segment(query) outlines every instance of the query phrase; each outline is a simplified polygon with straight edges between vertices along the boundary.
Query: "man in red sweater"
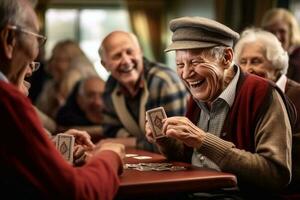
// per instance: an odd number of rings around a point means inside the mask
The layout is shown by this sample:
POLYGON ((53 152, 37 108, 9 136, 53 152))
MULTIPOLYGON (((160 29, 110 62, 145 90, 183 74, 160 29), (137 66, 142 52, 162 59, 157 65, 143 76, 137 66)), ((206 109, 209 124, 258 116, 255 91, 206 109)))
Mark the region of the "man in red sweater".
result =
POLYGON ((116 193, 119 185, 118 172, 122 172, 122 160, 124 157, 124 145, 108 143, 94 150, 93 155, 84 166, 77 168, 73 167, 65 161, 46 134, 30 102, 14 85, 18 85, 18 81, 22 81, 21 75, 30 63, 37 57, 39 46, 45 41, 44 37, 38 34, 39 29, 37 17, 30 3, 26 0, 1 0, 0 5, 0 83, 0 128, 2 132, 0 144, 0 180, 1 194, 12 199, 20 198, 29 199, 112 199, 116 193))

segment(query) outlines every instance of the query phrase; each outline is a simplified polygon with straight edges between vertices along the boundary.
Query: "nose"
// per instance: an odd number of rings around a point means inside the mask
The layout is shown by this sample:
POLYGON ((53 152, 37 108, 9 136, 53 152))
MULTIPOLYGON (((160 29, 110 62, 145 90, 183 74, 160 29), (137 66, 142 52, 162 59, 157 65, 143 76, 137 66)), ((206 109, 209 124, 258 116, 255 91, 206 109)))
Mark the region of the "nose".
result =
POLYGON ((93 96, 93 98, 91 100, 92 105, 93 103, 93 106, 98 107, 102 109, 104 107, 104 103, 101 95, 97 95, 93 96))
POLYGON ((190 77, 192 73, 192 69, 187 65, 185 65, 182 69, 182 78, 185 79, 190 77))
POLYGON ((128 64, 126 65, 131 64, 131 59, 129 55, 125 53, 123 53, 122 56, 121 64, 124 65, 125 65, 128 64))
POLYGON ((243 70, 244 71, 249 73, 253 73, 254 72, 253 67, 248 61, 246 64, 241 65, 241 66, 243 70))

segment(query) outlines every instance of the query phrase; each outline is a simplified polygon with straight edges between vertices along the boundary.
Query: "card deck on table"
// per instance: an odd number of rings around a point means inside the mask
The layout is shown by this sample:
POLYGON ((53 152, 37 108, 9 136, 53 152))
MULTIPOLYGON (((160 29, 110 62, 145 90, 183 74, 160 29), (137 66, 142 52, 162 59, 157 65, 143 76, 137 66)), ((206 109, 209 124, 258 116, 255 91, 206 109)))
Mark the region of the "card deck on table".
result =
POLYGON ((162 120, 166 118, 167 118, 165 111, 163 107, 160 107, 156 108, 149 110, 146 112, 148 120, 150 124, 150 126, 154 135, 154 139, 165 137, 165 135, 162 130, 163 125, 162 120))
POLYGON ((56 141, 56 147, 58 150, 62 155, 68 162, 73 163, 73 151, 75 139, 74 136, 66 134, 57 134, 56 141))

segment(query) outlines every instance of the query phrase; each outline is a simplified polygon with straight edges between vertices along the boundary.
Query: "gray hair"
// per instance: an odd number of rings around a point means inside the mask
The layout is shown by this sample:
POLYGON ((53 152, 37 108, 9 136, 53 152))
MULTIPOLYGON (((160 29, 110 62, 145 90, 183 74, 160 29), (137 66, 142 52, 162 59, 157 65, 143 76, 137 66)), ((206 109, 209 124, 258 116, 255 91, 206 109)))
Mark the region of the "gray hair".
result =
POLYGON ((209 55, 214 58, 219 60, 222 59, 224 55, 224 51, 226 47, 224 46, 217 46, 212 48, 206 49, 208 50, 203 52, 207 54, 205 55, 209 55))
MULTIPOLYGON (((202 51, 202 53, 205 57, 208 56, 213 58, 219 61, 224 58, 224 56, 225 50, 229 47, 225 46, 214 46, 216 47, 206 48, 202 51)), ((235 63, 233 62, 232 61, 231 66, 235 63)))
POLYGON ((15 0, 1 0, 0 3, 0 30, 2 30, 5 26, 9 24, 12 25, 16 25, 22 23, 24 18, 23 16, 24 14, 24 3, 27 3, 32 6, 31 2, 27 1, 15 0))
POLYGON ((245 30, 244 30, 239 40, 236 44, 234 49, 235 51, 235 60, 237 64, 239 60, 243 49, 244 48, 245 48, 247 43, 258 42, 264 47, 265 53, 266 58, 272 63, 272 67, 280 70, 282 74, 286 74, 288 67, 288 56, 287 52, 283 49, 281 44, 277 37, 271 33, 263 30, 261 29, 253 28, 249 28, 245 30))
POLYGON ((104 84, 106 83, 97 75, 91 75, 81 80, 80 81, 78 88, 78 95, 83 96, 85 95, 85 91, 84 87, 87 81, 88 82, 90 80, 94 80, 92 79, 98 80, 104 84))

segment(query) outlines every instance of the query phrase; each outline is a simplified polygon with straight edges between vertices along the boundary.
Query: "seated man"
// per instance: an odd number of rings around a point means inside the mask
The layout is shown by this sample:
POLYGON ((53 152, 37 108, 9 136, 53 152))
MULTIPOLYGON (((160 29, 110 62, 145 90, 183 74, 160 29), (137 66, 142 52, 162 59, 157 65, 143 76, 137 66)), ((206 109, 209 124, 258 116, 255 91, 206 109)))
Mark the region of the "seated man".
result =
POLYGON ((258 29, 248 29, 243 32, 241 37, 235 47, 236 63, 241 67, 243 71, 263 77, 275 83, 290 99, 295 106, 297 111, 297 119, 296 126, 291 128, 293 132, 292 145, 292 181, 289 187, 290 190, 299 191, 300 187, 300 112, 300 84, 286 77, 286 74, 288 70, 288 55, 275 35, 274 35, 269 32, 258 29))
POLYGON ((1 168, 0 177, 0 184, 2 195, 14 199, 22 198, 33 199, 112 199, 118 190, 119 182, 118 174, 123 170, 122 161, 124 157, 124 146, 119 144, 106 143, 93 151, 91 156, 85 165, 79 168, 73 167, 63 159, 45 132, 41 123, 36 113, 29 100, 16 86, 24 80, 22 75, 27 69, 28 65, 36 59, 39 50, 39 46, 45 42, 45 37, 38 34, 39 30, 38 19, 31 4, 28 0, 2 0, 0 3, 0 42, 1 46, 0 53, 0 113, 0 129, 6 133, 1 135, 0 150, 1 148, 0 164, 1 168))
MULTIPOLYGON (((287 186, 291 179, 291 129, 290 120, 294 123, 295 115, 293 107, 287 113, 286 106, 290 106, 281 91, 264 79, 253 75, 243 73, 233 62, 233 45, 240 35, 224 25, 209 19, 198 17, 183 17, 170 21, 170 28, 173 33, 172 42, 166 51, 176 50, 177 73, 187 86, 192 96, 191 100, 188 106, 187 117, 178 116, 174 117, 169 117, 163 121, 163 131, 167 137, 155 140, 161 152, 170 159, 188 161, 197 166, 210 168, 235 174, 238 180, 238 184, 243 196, 249 197, 256 194, 253 190, 260 190, 260 194, 264 192, 269 196, 279 191, 287 186)), ((153 135, 148 121, 146 127, 146 136, 150 142, 154 142, 153 135)))
POLYGON ((106 83, 104 95, 104 103, 106 108, 104 113, 103 132, 105 136, 112 137, 136 137, 137 143, 137 148, 146 149, 151 151, 155 150, 152 145, 148 143, 145 137, 144 122, 145 124, 145 113, 148 109, 163 106, 166 112, 167 116, 183 115, 186 110, 186 98, 187 94, 186 89, 173 70, 158 63, 151 62, 143 58, 143 54, 136 36, 131 33, 120 31, 114 31, 106 36, 102 42, 99 51, 102 64, 111 75, 106 83))
MULTIPOLYGON (((78 130, 74 129, 70 129, 63 133, 65 134, 72 135, 73 135, 75 139, 73 155, 74 157, 73 164, 78 165, 82 165, 85 161, 85 157, 89 154, 88 152, 92 151, 95 146, 92 142, 91 139, 90 135, 85 131, 78 130)), ((24 95, 28 96, 31 85, 28 79, 32 76, 33 72, 37 71, 39 67, 39 63, 37 62, 31 62, 27 67, 27 68, 20 73, 19 79, 20 80, 15 83, 17 87, 24 95)), ((49 137, 52 138, 53 142, 56 142, 56 137, 54 137, 47 127, 45 127, 44 119, 40 117, 44 115, 44 114, 35 107, 34 107, 37 114, 43 123, 44 129, 46 133, 48 133, 49 137)))
POLYGON ((93 142, 97 142, 102 136, 102 128, 100 124, 102 123, 102 115, 104 107, 102 96, 104 91, 105 83, 100 77, 96 76, 90 76, 77 83, 67 100, 65 105, 60 108, 56 116, 56 123, 58 124, 59 130, 64 130, 70 128, 74 128, 82 130, 86 130, 92 137, 93 142))

